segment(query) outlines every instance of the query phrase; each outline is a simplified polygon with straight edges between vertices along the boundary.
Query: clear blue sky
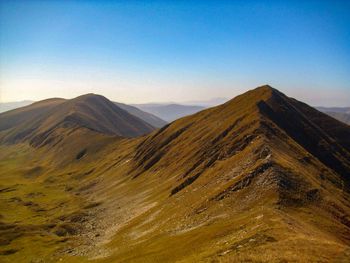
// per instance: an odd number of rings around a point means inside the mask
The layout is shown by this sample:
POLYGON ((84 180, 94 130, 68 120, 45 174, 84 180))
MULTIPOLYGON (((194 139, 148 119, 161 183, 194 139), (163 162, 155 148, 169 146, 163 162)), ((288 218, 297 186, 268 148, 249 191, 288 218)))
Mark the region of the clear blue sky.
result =
POLYGON ((37 100, 49 97, 71 97, 90 92, 102 94, 111 99, 128 103, 135 102, 204 100, 216 97, 231 97, 261 84, 269 84, 283 92, 313 105, 338 106, 350 105, 350 1, 163 1, 0 1, 0 97, 2 101, 13 101, 27 99, 37 100))

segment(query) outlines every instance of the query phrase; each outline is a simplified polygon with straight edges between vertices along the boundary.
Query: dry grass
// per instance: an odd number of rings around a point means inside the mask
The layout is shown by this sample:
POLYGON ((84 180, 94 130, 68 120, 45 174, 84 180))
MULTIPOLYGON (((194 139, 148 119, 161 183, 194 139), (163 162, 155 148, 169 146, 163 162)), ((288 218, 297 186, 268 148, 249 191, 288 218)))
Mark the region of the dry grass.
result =
MULTIPOLYGON (((0 230, 1 234, 0 259, 6 262, 56 262, 61 259, 66 262, 130 262, 345 262, 349 258, 350 214, 349 194, 340 171, 311 153, 280 125, 261 112, 259 106, 262 100, 273 105, 271 100, 275 91, 266 86, 238 97, 225 104, 179 120, 147 136, 134 139, 122 139, 98 134, 87 129, 60 128, 57 133, 62 139, 54 146, 34 149, 26 143, 0 147, 0 230)), ((334 156, 343 163, 342 169, 348 169, 348 163, 340 153, 348 150, 344 148, 334 148, 334 156)), ((312 125, 305 123, 307 133, 312 125)), ((333 134, 332 140, 337 142, 337 135, 333 134)))

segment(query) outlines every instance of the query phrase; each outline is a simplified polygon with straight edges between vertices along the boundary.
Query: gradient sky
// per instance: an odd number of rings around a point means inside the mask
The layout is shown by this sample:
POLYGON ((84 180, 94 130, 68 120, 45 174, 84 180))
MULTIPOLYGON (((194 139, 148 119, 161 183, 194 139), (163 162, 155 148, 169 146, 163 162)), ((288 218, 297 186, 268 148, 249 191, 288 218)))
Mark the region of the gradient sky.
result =
POLYGON ((0 100, 4 102, 28 99, 37 100, 52 97, 70 98, 89 92, 97 93, 117 101, 129 103, 172 101, 206 100, 217 97, 233 97, 244 91, 263 84, 269 84, 287 94, 313 105, 336 106, 350 106, 350 1, 176 1, 0 1, 0 100))

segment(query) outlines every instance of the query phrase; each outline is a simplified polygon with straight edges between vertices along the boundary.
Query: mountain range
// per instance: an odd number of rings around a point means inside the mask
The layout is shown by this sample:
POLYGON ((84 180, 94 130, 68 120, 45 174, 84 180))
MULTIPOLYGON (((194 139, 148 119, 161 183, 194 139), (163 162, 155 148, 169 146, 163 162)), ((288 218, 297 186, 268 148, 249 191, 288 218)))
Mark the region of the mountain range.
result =
POLYGON ((327 114, 338 120, 350 125, 350 107, 317 107, 318 110, 327 114))
POLYGON ((89 94, 71 100, 51 99, 35 103, 29 106, 0 114, 0 259, 6 262, 267 262, 348 262, 350 255, 350 126, 335 119, 295 99, 288 97, 272 87, 265 85, 249 91, 222 104, 176 120, 158 129, 102 96, 89 94))
MULTIPOLYGON (((160 128, 170 122, 183 117, 193 114, 206 108, 216 106, 229 100, 225 98, 216 98, 208 101, 190 101, 179 104, 180 103, 156 103, 134 104, 130 105, 117 102, 113 102, 118 106, 133 115, 145 121, 155 127, 160 128)), ((316 107, 319 111, 323 112, 332 117, 347 124, 350 124, 350 107, 316 107)), ((0 113, 32 104, 35 101, 25 100, 27 101, 0 103, 0 113)))
POLYGON ((168 122, 171 122, 182 117, 196 113, 206 108, 207 107, 201 106, 186 105, 176 104, 156 104, 151 103, 147 104, 134 104, 134 106, 144 111, 160 117, 162 119, 168 122))

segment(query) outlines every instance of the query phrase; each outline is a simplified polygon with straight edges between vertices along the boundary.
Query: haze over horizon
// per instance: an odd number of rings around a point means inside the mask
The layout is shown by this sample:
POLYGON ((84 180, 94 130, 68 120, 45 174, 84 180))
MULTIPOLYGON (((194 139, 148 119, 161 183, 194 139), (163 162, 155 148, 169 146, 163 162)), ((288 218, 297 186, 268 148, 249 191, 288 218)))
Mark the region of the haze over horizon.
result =
POLYGON ((147 3, 116 1, 0 1, 0 102, 28 100, 39 100, 54 97, 72 98, 87 93, 101 94, 112 100, 127 103, 204 101, 219 97, 231 98, 249 89, 268 84, 291 96, 315 106, 349 106, 350 96, 350 15, 350 4, 344 1, 279 2, 256 1, 216 2, 212 1, 194 2, 151 1, 147 3))

